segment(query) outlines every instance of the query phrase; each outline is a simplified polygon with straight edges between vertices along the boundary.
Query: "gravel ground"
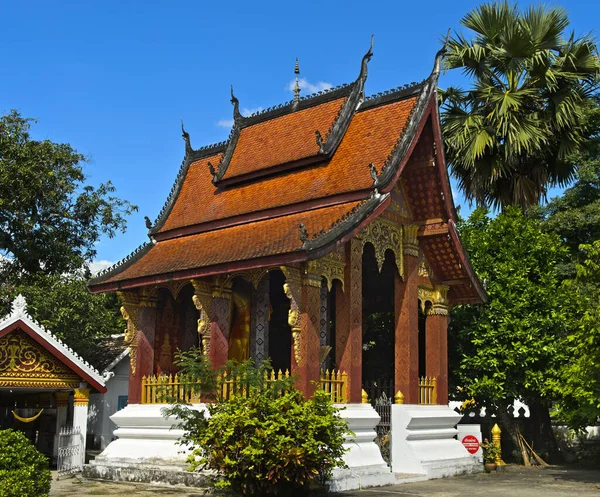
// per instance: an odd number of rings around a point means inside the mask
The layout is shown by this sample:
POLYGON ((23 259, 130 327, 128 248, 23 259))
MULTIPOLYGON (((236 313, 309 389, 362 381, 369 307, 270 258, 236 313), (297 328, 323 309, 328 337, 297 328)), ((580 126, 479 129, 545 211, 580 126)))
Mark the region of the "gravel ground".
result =
MULTIPOLYGON (((550 497, 600 497, 600 468, 589 469, 570 467, 531 468, 509 466, 504 472, 481 474, 406 484, 335 494, 339 497, 399 496, 412 497, 550 497)), ((50 497, 98 496, 129 497, 133 495, 141 497, 158 496, 203 497, 207 494, 201 489, 193 489, 186 487, 169 487, 153 485, 88 481, 74 478, 57 481, 54 476, 50 497)))

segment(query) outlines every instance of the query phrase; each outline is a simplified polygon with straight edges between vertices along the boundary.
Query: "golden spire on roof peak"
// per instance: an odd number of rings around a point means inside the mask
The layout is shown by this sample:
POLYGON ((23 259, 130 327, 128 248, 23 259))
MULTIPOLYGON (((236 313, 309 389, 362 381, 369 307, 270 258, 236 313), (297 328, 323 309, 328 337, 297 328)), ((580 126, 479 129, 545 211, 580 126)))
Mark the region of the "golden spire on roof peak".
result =
POLYGON ((294 102, 298 102, 300 97, 300 92, 301 90, 299 84, 299 76, 300 72, 299 67, 299 62, 297 57, 296 59, 295 68, 294 73, 295 71, 295 75, 294 96, 294 102))

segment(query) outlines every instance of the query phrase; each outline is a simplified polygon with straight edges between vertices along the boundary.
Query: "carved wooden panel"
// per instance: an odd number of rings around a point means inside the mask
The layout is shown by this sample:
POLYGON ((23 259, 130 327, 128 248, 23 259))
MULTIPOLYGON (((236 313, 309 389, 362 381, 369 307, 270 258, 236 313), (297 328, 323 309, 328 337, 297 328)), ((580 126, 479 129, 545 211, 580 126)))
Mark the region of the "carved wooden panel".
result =
POLYGON ((81 379, 68 367, 32 339, 24 331, 17 330, 0 338, 0 387, 55 388, 73 388, 78 386, 81 379))

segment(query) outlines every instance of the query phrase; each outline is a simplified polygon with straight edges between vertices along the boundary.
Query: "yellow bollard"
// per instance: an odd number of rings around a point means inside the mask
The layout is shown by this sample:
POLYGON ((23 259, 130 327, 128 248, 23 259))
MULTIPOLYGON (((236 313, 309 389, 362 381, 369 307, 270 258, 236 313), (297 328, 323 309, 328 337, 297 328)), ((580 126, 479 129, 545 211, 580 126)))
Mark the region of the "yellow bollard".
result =
POLYGON ((394 398, 395 402, 395 404, 404 404, 404 396, 400 390, 399 389, 394 398))
POLYGON ((368 395, 364 389, 362 389, 361 394, 361 400, 363 404, 368 404, 369 402, 368 395))
POLYGON ((501 450, 501 430, 497 423, 493 427, 491 431, 493 444, 497 446, 498 450, 498 453, 495 460, 496 464, 500 466, 505 465, 502 459, 501 450))

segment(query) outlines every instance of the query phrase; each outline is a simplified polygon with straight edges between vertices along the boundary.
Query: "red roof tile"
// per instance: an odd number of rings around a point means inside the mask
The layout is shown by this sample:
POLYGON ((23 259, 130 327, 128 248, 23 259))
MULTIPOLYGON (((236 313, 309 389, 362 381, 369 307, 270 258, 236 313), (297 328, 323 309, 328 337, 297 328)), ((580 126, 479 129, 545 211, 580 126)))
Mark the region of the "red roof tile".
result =
MULTIPOLYGON (((368 164, 372 163, 380 170, 402 133, 416 100, 414 96, 403 100, 358 112, 353 118, 345 135, 333 157, 328 161, 281 175, 263 178, 257 181, 222 189, 214 187, 208 167, 208 161, 214 164, 220 160, 221 154, 197 161, 190 166, 180 192, 167 219, 160 229, 159 233, 183 227, 227 218, 252 212, 299 203, 306 201, 369 188, 373 183, 368 164)), ((295 143, 287 143, 287 148, 294 148, 295 143)), ((307 128, 306 132, 314 133, 314 129, 307 128)))
POLYGON ((242 129, 230 163, 223 179, 225 180, 241 176, 278 165, 318 155, 319 147, 316 142, 315 130, 319 130, 324 136, 333 123, 347 98, 339 98, 314 107, 290 113, 283 116, 256 124, 242 129))
POLYGON ((329 229, 332 224, 354 208, 360 202, 352 202, 334 206, 231 227, 183 237, 175 238, 159 242, 133 264, 101 282, 108 283, 155 275, 165 274, 272 255, 288 253, 301 250, 303 243, 300 238, 299 223, 304 223, 309 234, 329 229))

